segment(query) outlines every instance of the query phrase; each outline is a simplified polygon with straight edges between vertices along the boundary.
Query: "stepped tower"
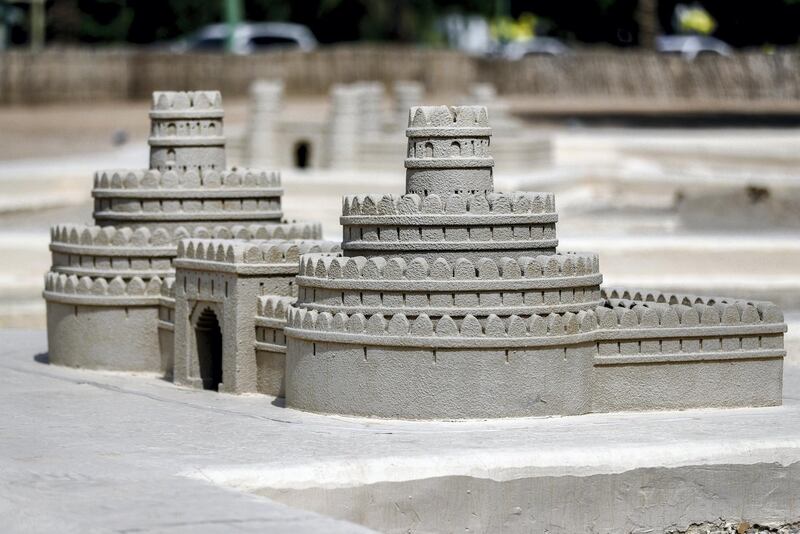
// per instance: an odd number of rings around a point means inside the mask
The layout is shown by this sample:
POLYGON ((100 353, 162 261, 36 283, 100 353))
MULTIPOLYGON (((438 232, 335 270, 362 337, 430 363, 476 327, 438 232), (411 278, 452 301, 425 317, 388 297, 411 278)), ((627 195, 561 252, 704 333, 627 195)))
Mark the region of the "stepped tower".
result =
POLYGON ((163 357, 171 341, 171 292, 178 242, 186 238, 280 240, 316 240, 322 235, 319 223, 282 223, 280 175, 276 172, 254 169, 226 169, 221 95, 218 91, 154 92, 151 113, 150 166, 142 170, 106 170, 95 173, 93 195, 95 203, 95 225, 58 225, 51 230, 52 267, 45 280, 50 358, 53 363, 84 367, 171 373, 172 362, 163 357))
POLYGON ((555 225, 557 218, 552 194, 520 193, 509 195, 494 192, 492 170, 494 162, 490 152, 491 133, 485 107, 412 107, 409 119, 406 167, 406 194, 399 197, 383 195, 361 195, 345 197, 343 204, 343 250, 347 256, 400 256, 408 262, 419 256, 430 262, 438 258, 453 260, 463 257, 474 259, 482 257, 499 258, 516 254, 553 254, 556 246, 555 225))
MULTIPOLYGON (((582 346, 565 359, 563 349, 543 357, 571 392, 537 407, 527 395, 512 402, 503 399, 505 388, 521 388, 529 377, 514 364, 495 369, 467 344, 454 352, 414 344, 437 330, 457 332, 461 329, 490 330, 510 320, 525 322, 538 313, 542 318, 554 313, 560 322, 568 312, 572 321, 583 321, 585 312, 599 305, 601 277, 594 254, 556 254, 554 196, 544 193, 495 193, 487 108, 474 106, 452 107, 412 107, 407 128, 406 191, 404 195, 357 195, 343 198, 343 258, 308 255, 298 277, 298 301, 289 313, 286 395, 288 405, 315 411, 394 417, 458 417, 492 413, 503 415, 549 411, 576 413, 585 409, 589 398, 577 387, 585 379, 592 362, 582 346), (411 345, 387 347, 377 332, 388 328, 400 332, 411 345), (431 396, 425 407, 412 406, 415 395, 431 396), (366 330, 355 338, 347 333, 364 321, 366 330), (300 317, 317 319, 312 332, 300 317), (468 389, 474 388, 481 399, 469 398, 468 389)), ((516 351, 498 344, 499 362, 517 358, 516 351)), ((490 339, 481 339, 475 348, 485 346, 490 339)))
POLYGON ((282 218, 280 177, 276 172, 248 169, 225 169, 225 139, 223 135, 223 113, 220 93, 216 91, 196 91, 192 92, 156 92, 153 96, 153 107, 151 111, 150 164, 148 170, 109 170, 96 173, 93 194, 95 202, 95 221, 102 226, 138 226, 174 230, 181 228, 191 231, 199 227, 217 226, 229 228, 236 225, 278 223, 282 218))
POLYGON ((297 300, 288 307, 286 326, 285 393, 287 406, 315 412, 406 419, 447 419, 576 414, 636 409, 772 405, 781 403, 782 335, 786 328, 780 310, 770 303, 721 298, 620 291, 602 292, 598 258, 594 253, 558 253, 555 229, 557 217, 552 193, 495 193, 492 174, 491 135, 486 108, 478 106, 448 107, 413 107, 409 115, 405 195, 353 195, 343 199, 343 256, 308 254, 301 256, 297 300), (726 384, 737 383, 733 394, 726 384))

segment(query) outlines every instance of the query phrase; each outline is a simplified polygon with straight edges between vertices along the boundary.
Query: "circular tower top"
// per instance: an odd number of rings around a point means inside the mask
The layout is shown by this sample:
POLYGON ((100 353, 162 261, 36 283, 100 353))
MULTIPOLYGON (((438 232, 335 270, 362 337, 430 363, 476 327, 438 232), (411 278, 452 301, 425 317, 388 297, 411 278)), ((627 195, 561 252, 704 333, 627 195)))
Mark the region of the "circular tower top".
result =
POLYGON ((225 139, 223 135, 223 112, 220 92, 216 91, 170 92, 153 92, 153 105, 150 113, 151 123, 151 134, 149 138, 150 152, 150 168, 162 171, 169 170, 185 171, 190 170, 204 171, 225 169, 225 139))
POLYGON ((485 106, 449 106, 411 107, 406 133, 408 140, 407 157, 405 161, 406 173, 406 192, 424 195, 432 194, 493 192, 492 168, 495 162, 490 153, 490 143, 491 129, 488 122, 488 114, 485 106))

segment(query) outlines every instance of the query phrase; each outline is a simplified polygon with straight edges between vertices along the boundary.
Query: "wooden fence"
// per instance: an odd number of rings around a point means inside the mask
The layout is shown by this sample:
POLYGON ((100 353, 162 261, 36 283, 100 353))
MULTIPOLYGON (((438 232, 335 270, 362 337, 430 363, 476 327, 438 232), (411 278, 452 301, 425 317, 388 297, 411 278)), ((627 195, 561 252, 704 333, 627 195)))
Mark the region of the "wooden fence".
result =
POLYGON ((678 57, 636 52, 579 53, 558 57, 529 57, 517 62, 476 58, 452 51, 411 47, 350 44, 327 47, 308 53, 289 51, 247 56, 208 54, 173 55, 137 50, 52 49, 39 53, 12 51, 0 54, 0 104, 26 104, 146 98, 155 89, 219 89, 228 97, 245 96, 251 81, 262 78, 282 78, 289 93, 321 94, 328 91, 332 84, 375 79, 388 85, 397 80, 420 80, 432 92, 465 92, 469 84, 478 81, 493 82, 501 93, 563 98, 653 98, 682 100, 791 101, 800 99, 800 53, 760 54, 738 54, 732 57, 701 57, 691 62, 678 57))

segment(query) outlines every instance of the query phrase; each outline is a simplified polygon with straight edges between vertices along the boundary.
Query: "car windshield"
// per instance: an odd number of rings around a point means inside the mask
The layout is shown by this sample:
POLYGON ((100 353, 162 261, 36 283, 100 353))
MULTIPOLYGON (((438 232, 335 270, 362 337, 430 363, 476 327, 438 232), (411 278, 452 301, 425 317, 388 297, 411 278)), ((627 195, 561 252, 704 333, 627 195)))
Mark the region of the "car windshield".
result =
POLYGON ((262 49, 276 47, 294 47, 298 46, 298 42, 294 39, 287 37, 272 35, 255 35, 250 38, 250 45, 255 49, 262 49))

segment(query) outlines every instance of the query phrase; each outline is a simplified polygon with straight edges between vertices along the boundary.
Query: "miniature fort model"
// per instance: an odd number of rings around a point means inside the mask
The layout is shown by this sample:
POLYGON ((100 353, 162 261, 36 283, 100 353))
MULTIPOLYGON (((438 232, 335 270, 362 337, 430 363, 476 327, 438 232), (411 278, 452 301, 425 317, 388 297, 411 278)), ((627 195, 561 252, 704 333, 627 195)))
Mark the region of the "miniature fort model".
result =
MULTIPOLYGON (((65 225, 52 228, 52 270, 47 276, 44 296, 47 302, 49 356, 52 363, 92 368, 172 373, 172 329, 174 264, 179 240, 190 237, 250 239, 276 258, 268 269, 273 283, 264 289, 271 294, 291 294, 300 251, 338 249, 338 245, 313 240, 321 236, 320 224, 282 223, 280 178, 277 173, 251 169, 226 169, 225 143, 220 93, 211 91, 188 93, 156 92, 151 112, 150 163, 148 170, 112 170, 96 172, 94 184, 95 221, 98 226, 65 225)), ((230 292, 234 298, 238 288, 221 283, 214 291, 230 292)))
POLYGON ((287 406, 315 412, 391 418, 447 419, 580 414, 607 411, 779 405, 782 399, 783 317, 778 307, 765 302, 603 289, 596 254, 557 252, 556 213, 552 193, 494 193, 490 133, 486 107, 413 107, 408 118, 405 195, 353 195, 343 200, 343 244, 309 241, 320 233, 317 226, 280 224, 278 177, 257 171, 220 171, 224 166, 218 93, 156 93, 154 101, 150 171, 99 173, 96 182, 97 223, 130 227, 57 227, 53 232, 53 268, 46 281, 50 354, 53 363, 101 368, 162 369, 181 385, 232 392, 260 392, 284 397, 287 406), (298 236, 306 241, 277 239, 298 236))

